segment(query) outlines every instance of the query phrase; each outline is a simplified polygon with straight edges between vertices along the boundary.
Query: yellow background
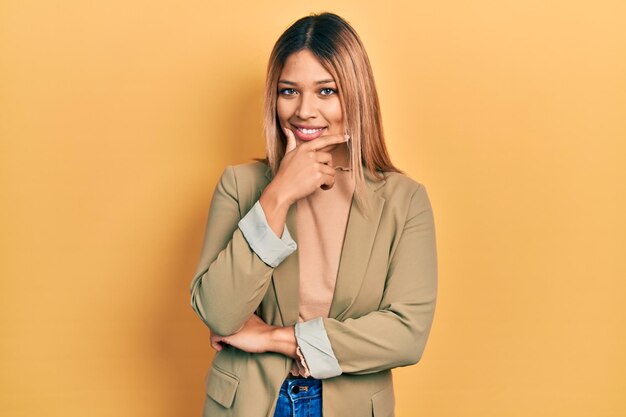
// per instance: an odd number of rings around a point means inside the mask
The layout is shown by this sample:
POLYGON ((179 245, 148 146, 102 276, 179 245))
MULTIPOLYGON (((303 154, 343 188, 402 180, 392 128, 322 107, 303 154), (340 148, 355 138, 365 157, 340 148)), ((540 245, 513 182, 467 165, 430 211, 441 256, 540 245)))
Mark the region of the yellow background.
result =
POLYGON ((601 417, 626 416, 626 32, 626 4, 623 0, 577 1, 431 1, 427 2, 319 1, 222 2, 157 0, 63 1, 4 0, 0 6, 0 415, 14 417, 199 416, 204 398, 203 379, 212 356, 206 330, 190 309, 188 288, 198 258, 207 211, 214 186, 224 167, 262 156, 261 113, 265 64, 274 41, 289 24, 309 12, 332 10, 348 19, 361 35, 371 59, 379 89, 389 149, 395 163, 427 187, 435 210, 440 266, 440 293, 433 331, 421 364, 396 371, 397 416, 458 417, 601 417))

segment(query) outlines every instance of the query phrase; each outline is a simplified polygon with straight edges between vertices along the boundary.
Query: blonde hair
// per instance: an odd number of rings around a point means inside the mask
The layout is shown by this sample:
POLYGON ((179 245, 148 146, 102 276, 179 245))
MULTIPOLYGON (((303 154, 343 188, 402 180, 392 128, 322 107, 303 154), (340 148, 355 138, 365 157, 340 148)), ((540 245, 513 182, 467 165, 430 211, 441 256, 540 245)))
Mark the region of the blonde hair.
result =
POLYGON ((279 37, 271 53, 268 63, 265 90, 264 121, 264 132, 266 140, 266 157, 263 162, 268 163, 274 176, 285 153, 286 138, 277 121, 277 107, 278 81, 287 58, 294 53, 306 49, 310 50, 323 66, 333 77, 337 85, 346 132, 350 137, 349 142, 351 174, 355 182, 355 198, 360 208, 367 212, 370 204, 364 199, 365 183, 363 165, 376 179, 384 179, 382 172, 402 172, 391 163, 385 144, 379 102, 371 67, 366 51, 357 33, 345 20, 334 13, 326 13, 308 15, 296 21, 279 37))

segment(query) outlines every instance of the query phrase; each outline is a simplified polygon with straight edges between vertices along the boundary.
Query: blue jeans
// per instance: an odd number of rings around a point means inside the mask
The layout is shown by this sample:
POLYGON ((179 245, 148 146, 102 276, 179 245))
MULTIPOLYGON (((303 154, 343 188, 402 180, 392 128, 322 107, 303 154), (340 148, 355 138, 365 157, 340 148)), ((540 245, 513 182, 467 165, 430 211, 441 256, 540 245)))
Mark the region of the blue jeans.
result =
POLYGON ((274 417, 322 417, 322 380, 298 378, 296 379, 286 379, 281 387, 276 406, 274 417))

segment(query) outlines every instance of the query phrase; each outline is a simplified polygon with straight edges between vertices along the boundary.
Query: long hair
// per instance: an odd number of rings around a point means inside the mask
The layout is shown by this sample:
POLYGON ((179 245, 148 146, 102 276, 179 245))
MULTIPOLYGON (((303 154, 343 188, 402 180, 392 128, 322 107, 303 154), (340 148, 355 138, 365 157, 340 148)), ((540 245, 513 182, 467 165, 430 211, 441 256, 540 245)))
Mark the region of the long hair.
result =
POLYGON ((287 140, 283 131, 279 127, 277 116, 278 81, 287 58, 294 53, 306 49, 310 50, 320 63, 333 77, 337 84, 346 134, 350 135, 349 142, 351 175, 355 182, 355 198, 360 208, 367 212, 370 204, 364 199, 365 181, 363 167, 379 180, 384 178, 382 172, 402 172, 391 163, 385 144, 379 102, 371 67, 366 51, 356 31, 343 19, 335 14, 326 12, 319 14, 312 14, 296 21, 281 35, 274 46, 269 59, 266 77, 264 113, 264 131, 266 142, 266 162, 275 176, 285 152, 287 140))

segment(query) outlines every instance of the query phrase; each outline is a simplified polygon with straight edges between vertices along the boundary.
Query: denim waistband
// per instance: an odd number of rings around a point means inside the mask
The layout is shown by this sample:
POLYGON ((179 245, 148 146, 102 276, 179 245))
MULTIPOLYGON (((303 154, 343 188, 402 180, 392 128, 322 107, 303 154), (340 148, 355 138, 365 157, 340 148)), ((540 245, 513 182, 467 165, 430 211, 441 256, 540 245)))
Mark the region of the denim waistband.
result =
POLYGON ((291 378, 289 379, 285 379, 281 387, 280 393, 291 397, 294 399, 301 397, 316 397, 321 395, 322 391, 322 381, 318 379, 308 378, 291 378))

